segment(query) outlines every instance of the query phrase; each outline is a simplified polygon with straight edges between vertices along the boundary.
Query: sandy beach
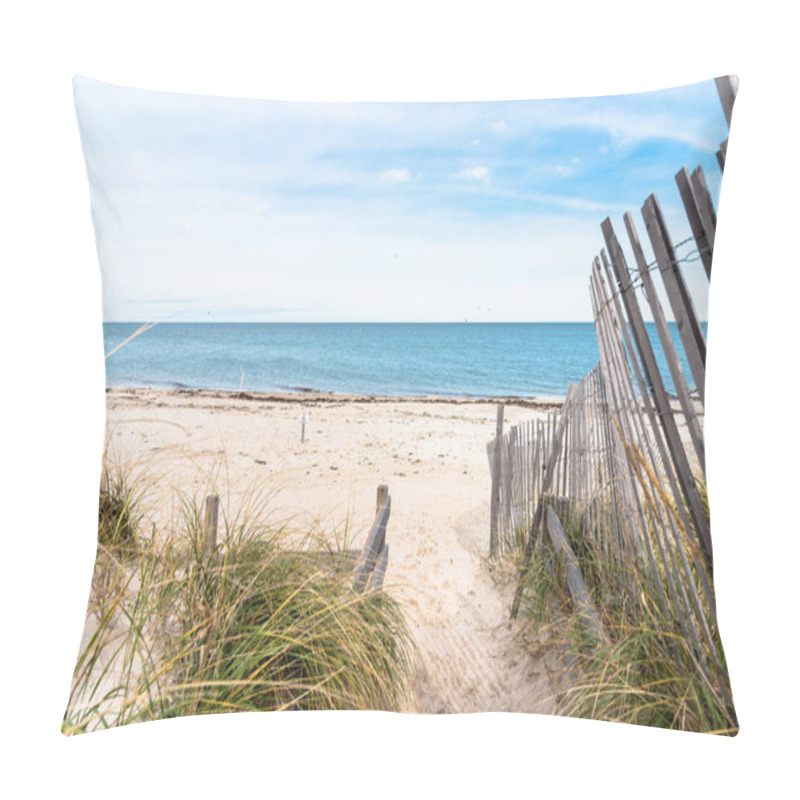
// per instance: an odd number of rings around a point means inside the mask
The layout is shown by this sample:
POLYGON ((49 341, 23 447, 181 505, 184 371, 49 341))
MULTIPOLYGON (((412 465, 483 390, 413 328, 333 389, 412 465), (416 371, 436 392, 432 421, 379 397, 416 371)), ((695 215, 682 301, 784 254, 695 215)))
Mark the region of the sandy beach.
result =
MULTIPOLYGON (((240 514, 255 497, 264 499, 268 522, 298 530, 312 529, 326 538, 361 548, 374 516, 377 485, 388 484, 393 506, 387 534, 390 554, 385 588, 402 603, 418 647, 416 695, 409 710, 435 713, 505 710, 553 713, 552 653, 530 658, 513 642, 517 632, 507 616, 513 589, 490 576, 483 561, 488 549, 490 480, 485 444, 494 434, 497 401, 443 398, 371 398, 312 394, 276 395, 207 391, 110 388, 107 392, 107 460, 124 467, 145 491, 145 521, 163 530, 180 515, 180 496, 201 499, 212 490, 220 495, 222 512, 230 518, 240 514), (301 441, 304 413, 305 441, 301 441)), ((505 412, 506 424, 543 417, 557 402, 509 400, 505 412)))

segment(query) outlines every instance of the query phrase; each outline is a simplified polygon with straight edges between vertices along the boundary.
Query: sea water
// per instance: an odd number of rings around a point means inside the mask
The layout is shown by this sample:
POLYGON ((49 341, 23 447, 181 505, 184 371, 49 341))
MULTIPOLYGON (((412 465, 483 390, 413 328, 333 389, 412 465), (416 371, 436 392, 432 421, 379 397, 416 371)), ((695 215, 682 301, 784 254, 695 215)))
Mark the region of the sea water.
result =
MULTIPOLYGON (((125 344, 105 360, 108 386, 154 387, 293 392, 322 391, 366 395, 500 397, 565 397, 570 382, 577 382, 596 365, 600 357, 593 323, 159 323, 125 344)), ((135 332, 142 323, 104 323, 104 346, 107 354, 135 332)), ((648 329, 669 392, 675 391, 652 323, 648 329)), ((690 374, 674 323, 671 331, 688 378, 690 374)))

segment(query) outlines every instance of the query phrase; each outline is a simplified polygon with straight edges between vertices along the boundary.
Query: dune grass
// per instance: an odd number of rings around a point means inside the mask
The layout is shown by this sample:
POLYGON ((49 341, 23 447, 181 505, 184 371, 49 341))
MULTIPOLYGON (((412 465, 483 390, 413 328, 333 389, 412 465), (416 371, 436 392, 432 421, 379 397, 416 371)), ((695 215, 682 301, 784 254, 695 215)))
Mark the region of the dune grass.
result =
POLYGON ((676 609, 666 611, 642 562, 632 555, 612 557, 602 552, 595 538, 576 521, 567 520, 564 528, 605 629, 606 639, 598 641, 588 635, 569 595, 563 566, 548 547, 537 548, 524 578, 521 613, 531 626, 546 624, 555 634, 570 672, 557 699, 557 713, 569 716, 735 736, 739 728, 730 696, 730 684, 719 635, 708 608, 704 609, 712 638, 697 643, 686 636, 676 609))
POLYGON ((385 592, 353 592, 347 561, 336 548, 321 557, 319 543, 310 536, 263 528, 246 515, 243 522, 223 520, 225 530, 214 553, 203 552, 199 503, 185 500, 182 523, 166 535, 154 530, 145 538, 136 528, 142 512, 121 471, 106 471, 102 482, 98 552, 85 632, 62 729, 66 735, 152 719, 221 712, 302 709, 399 709, 406 698, 411 671, 412 643, 399 605, 385 592))
POLYGON ((101 480, 99 496, 98 529, 98 543, 101 547, 128 550, 136 546, 137 538, 137 531, 140 521, 138 510, 139 503, 134 489, 121 469, 114 469, 106 464, 103 469, 101 480))

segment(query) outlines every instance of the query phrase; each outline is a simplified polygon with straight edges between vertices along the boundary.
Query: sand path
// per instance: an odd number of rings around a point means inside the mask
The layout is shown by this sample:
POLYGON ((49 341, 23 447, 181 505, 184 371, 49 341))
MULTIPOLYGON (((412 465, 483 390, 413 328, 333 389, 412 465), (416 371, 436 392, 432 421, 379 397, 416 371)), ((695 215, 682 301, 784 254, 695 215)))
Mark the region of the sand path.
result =
MULTIPOLYGON (((224 513, 235 514, 254 493, 269 496, 269 517, 301 528, 312 527, 324 535, 361 547, 374 515, 377 484, 387 483, 393 502, 387 537, 391 549, 385 588, 403 604, 418 649, 415 691, 409 710, 431 713, 490 711, 553 712, 553 690, 548 653, 532 658, 518 647, 508 613, 513 586, 493 580, 484 559, 488 541, 490 479, 485 447, 494 430, 496 405, 487 402, 373 401, 234 397, 219 393, 185 393, 148 390, 113 390, 107 395, 109 458, 146 477, 150 507, 159 509, 160 518, 151 520, 161 527, 180 511, 176 490, 200 498, 212 489, 220 493, 224 513), (300 442, 302 412, 307 414, 305 442, 300 442)), ((543 414, 544 410, 509 406, 505 412, 508 424, 543 414)))
POLYGON ((443 713, 497 711, 553 712, 553 684, 550 678, 550 663, 546 654, 537 659, 528 657, 513 640, 517 631, 508 618, 512 589, 509 583, 497 584, 490 574, 483 557, 483 542, 476 541, 475 533, 486 528, 488 517, 485 508, 479 507, 465 514, 451 526, 443 528, 435 541, 419 546, 410 538, 397 541, 392 552, 396 578, 406 578, 390 589, 403 603, 418 646, 415 709, 424 713, 443 713))

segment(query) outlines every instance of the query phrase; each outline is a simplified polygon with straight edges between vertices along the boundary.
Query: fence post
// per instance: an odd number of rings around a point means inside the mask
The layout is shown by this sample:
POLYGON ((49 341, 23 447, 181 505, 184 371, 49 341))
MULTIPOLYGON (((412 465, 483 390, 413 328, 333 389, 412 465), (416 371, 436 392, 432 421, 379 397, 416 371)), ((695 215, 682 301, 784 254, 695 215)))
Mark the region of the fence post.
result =
POLYGON ((203 530, 203 553, 207 556, 211 555, 216 548, 217 538, 219 495, 214 494, 206 497, 205 504, 203 530))
MULTIPOLYGON (((358 560, 353 579, 353 589, 359 592, 366 591, 376 566, 380 559, 386 546, 386 529, 391 509, 391 502, 386 484, 380 484, 377 489, 376 508, 376 515, 367 538, 366 544, 358 560)), ((381 569, 385 572, 385 564, 381 569)), ((380 579, 382 583, 383 578, 381 573, 380 579)))
POLYGON ((498 524, 500 509, 500 495, 502 456, 502 442, 504 419, 504 405, 500 403, 497 407, 495 442, 494 447, 494 464, 492 474, 492 487, 490 517, 490 556, 496 554, 498 547, 498 524))
POLYGON ((376 514, 380 513, 383 507, 385 501, 388 494, 388 484, 380 484, 377 489, 376 498, 376 514))

